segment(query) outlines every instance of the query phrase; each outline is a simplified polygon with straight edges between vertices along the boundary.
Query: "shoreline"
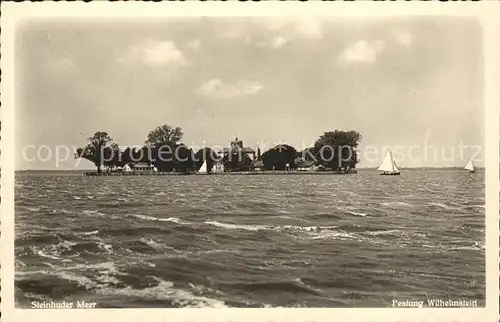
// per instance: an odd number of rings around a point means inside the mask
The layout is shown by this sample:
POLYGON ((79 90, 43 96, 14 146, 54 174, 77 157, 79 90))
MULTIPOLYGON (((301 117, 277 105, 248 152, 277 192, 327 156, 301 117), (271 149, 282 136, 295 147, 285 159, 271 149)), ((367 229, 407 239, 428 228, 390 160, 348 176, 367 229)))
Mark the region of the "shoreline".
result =
MULTIPOLYGON (((17 174, 34 173, 63 173, 61 172, 73 173, 96 172, 95 169, 22 169, 13 171, 17 174)), ((410 167, 404 168, 406 167, 400 167, 400 170, 411 171, 420 171, 424 170, 433 171, 446 171, 463 170, 463 167, 410 167)), ((356 168, 356 171, 360 172, 364 172, 377 171, 376 167, 364 167, 362 168, 356 168)), ((475 171, 484 171, 484 167, 478 167, 475 171)), ((309 172, 307 171, 299 171, 302 172, 309 172)), ((267 170, 262 172, 268 172, 267 170)))
POLYGON ((207 176, 216 176, 239 175, 345 175, 356 174, 356 172, 347 173, 343 173, 334 171, 253 171, 251 172, 234 172, 212 173, 189 173, 167 172, 135 172, 130 173, 116 172, 104 172, 100 173, 94 172, 84 172, 83 175, 86 176, 184 176, 188 175, 207 176))

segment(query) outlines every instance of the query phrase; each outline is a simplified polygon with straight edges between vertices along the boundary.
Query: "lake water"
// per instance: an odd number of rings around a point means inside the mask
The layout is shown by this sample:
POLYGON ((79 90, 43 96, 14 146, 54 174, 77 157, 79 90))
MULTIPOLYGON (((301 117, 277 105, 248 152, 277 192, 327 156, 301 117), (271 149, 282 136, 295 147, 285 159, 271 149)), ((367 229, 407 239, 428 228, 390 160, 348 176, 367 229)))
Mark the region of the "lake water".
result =
POLYGON ((98 303, 99 307, 390 307, 393 299, 424 300, 428 298, 478 300, 478 305, 484 305, 485 279, 484 172, 471 174, 458 170, 406 170, 399 176, 381 176, 375 171, 365 170, 353 175, 217 176, 178 176, 90 177, 53 173, 18 174, 16 180, 16 302, 18 307, 28 307, 31 300, 86 300, 98 303))

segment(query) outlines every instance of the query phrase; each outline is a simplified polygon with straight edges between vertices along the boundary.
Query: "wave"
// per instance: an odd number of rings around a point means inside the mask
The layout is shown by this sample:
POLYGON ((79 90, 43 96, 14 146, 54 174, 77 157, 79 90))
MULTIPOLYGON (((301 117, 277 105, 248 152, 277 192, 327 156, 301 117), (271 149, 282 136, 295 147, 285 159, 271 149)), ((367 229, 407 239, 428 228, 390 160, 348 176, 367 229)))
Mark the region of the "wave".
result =
POLYGON ((204 223, 218 227, 228 229, 237 229, 253 231, 265 230, 274 231, 291 231, 308 232, 315 231, 328 230, 336 228, 338 226, 307 226, 285 225, 281 226, 259 225, 247 225, 241 224, 223 223, 216 221, 205 221, 204 223))
POLYGON ((35 244, 36 245, 52 244, 56 244, 62 241, 61 237, 57 234, 46 234, 44 235, 40 235, 28 236, 21 238, 17 239, 15 242, 16 246, 27 246, 35 244))
POLYGON ((128 298, 136 298, 142 301, 153 300, 157 301, 159 300, 163 302, 162 307, 189 308, 226 308, 228 307, 224 301, 214 299, 199 295, 196 295, 189 291, 175 288, 172 282, 165 281, 156 277, 152 278, 158 282, 156 286, 139 289, 136 289, 129 286, 122 288, 102 288, 97 290, 97 294, 116 297, 117 296, 128 298))
POLYGON ((59 267, 52 265, 50 270, 42 270, 22 272, 16 272, 16 283, 26 281, 34 280, 38 274, 44 277, 40 280, 38 277, 37 280, 43 283, 43 278, 52 277, 50 280, 52 288, 54 282, 53 277, 58 278, 64 281, 74 282, 75 286, 89 290, 102 289, 111 286, 115 286, 122 282, 117 278, 120 276, 129 275, 120 271, 112 262, 102 262, 104 263, 90 264, 81 264, 70 266, 59 266, 59 267), (80 272, 91 273, 84 275, 80 272))
POLYGON ((63 208, 59 209, 54 209, 50 212, 55 213, 60 214, 58 213, 67 214, 73 214, 73 211, 66 209, 63 208))
POLYGON ((157 249, 163 248, 164 245, 165 244, 156 242, 153 238, 147 237, 142 237, 144 238, 140 238, 139 241, 145 244, 146 244, 152 248, 157 249))
POLYGON ((341 215, 334 213, 315 213, 313 214, 309 214, 309 217, 313 217, 323 219, 341 219, 342 217, 341 215))
POLYGON ((342 191, 343 193, 348 195, 350 196, 359 197, 363 197, 359 194, 351 191, 342 191))
POLYGON ((438 244, 423 244, 422 247, 434 249, 446 252, 451 251, 480 251, 482 252, 486 250, 485 245, 482 244, 478 242, 474 242, 474 244, 470 245, 455 246, 438 244))
POLYGON ((96 287, 96 283, 88 277, 81 275, 72 274, 71 272, 62 271, 55 274, 57 276, 65 280, 75 282, 79 285, 78 286, 82 287, 88 290, 92 289, 96 287))
POLYGON ((112 253, 113 251, 113 246, 111 244, 107 244, 103 242, 99 242, 98 245, 99 249, 101 249, 109 253, 112 253))
POLYGON ((163 227, 160 225, 135 227, 128 225, 130 226, 116 226, 104 228, 100 229, 99 235, 104 236, 108 236, 113 239, 117 239, 119 240, 125 237, 139 237, 157 234, 162 233, 168 233, 171 231, 169 227, 163 227))
POLYGON ((486 249, 485 245, 479 242, 474 242, 474 244, 470 245, 458 246, 447 248, 447 250, 452 250, 450 251, 457 250, 473 250, 477 251, 478 250, 483 251, 486 249))
POLYGON ((317 235, 312 236, 311 235, 312 239, 344 239, 359 240, 359 237, 358 237, 354 234, 346 232, 340 231, 324 231, 326 232, 322 232, 315 234, 317 235))
POLYGON ((287 292, 295 294, 309 294, 317 296, 324 296, 324 292, 320 290, 310 287, 303 283, 301 279, 295 279, 291 281, 272 281, 266 282, 234 283, 220 284, 220 286, 235 289, 237 289, 254 293, 266 293, 270 291, 277 292, 287 292))
POLYGON ((109 254, 113 253, 113 246, 109 244, 107 244, 103 241, 99 240, 96 241, 94 240, 90 241, 82 241, 71 247, 71 250, 80 253, 101 254, 99 253, 105 252, 109 254))
POLYGON ((317 232, 325 230, 331 230, 337 228, 337 226, 300 226, 290 225, 287 225, 283 226, 278 226, 273 229, 278 230, 290 230, 294 231, 313 232, 317 232))
POLYGON ((403 232, 400 230, 380 230, 378 231, 374 231, 364 232, 365 234, 373 236, 386 235, 399 235, 403 232))
POLYGON ((77 235, 83 235, 85 236, 98 234, 99 232, 99 230, 94 230, 96 231, 85 232, 77 233, 77 235))
MULTIPOLYGON (((156 201, 154 200, 147 199, 143 202, 131 201, 117 201, 119 200, 111 201, 99 202, 95 204, 94 205, 94 206, 102 209, 125 208, 140 208, 152 203, 156 201)), ((159 205, 159 203, 156 204, 159 205)))
POLYGON ((404 202, 400 202, 395 201, 391 202, 385 202, 381 203, 382 206, 393 207, 414 207, 414 205, 409 203, 404 202))
POLYGON ((128 216, 130 216, 145 220, 150 221, 160 221, 167 222, 180 223, 181 221, 179 218, 175 217, 161 218, 150 216, 138 214, 132 214, 128 216))
POLYGON ((64 258, 52 255, 44 252, 43 250, 39 249, 35 249, 32 251, 38 255, 38 256, 55 260, 59 260, 63 261, 64 259, 64 258))
MULTIPOLYGON (((38 256, 64 262, 70 262, 72 258, 78 257, 85 253, 90 254, 100 254, 104 252, 110 254, 113 252, 113 246, 104 242, 103 240, 94 238, 90 240, 86 239, 82 239, 77 241, 64 239, 65 237, 56 235, 58 236, 47 236, 46 242, 47 241, 51 242, 49 244, 28 246, 32 253, 38 256)), ((74 233, 72 239, 75 236, 91 236, 97 234, 98 230, 92 232, 74 233)))
POLYGON ((337 209, 340 211, 345 215, 345 214, 355 216, 365 217, 369 215, 369 213, 363 211, 359 211, 361 210, 359 206, 353 206, 345 205, 347 206, 338 207, 337 209))
POLYGON ((366 217, 369 214, 367 213, 358 212, 352 211, 347 211, 346 213, 356 216, 366 217))
POLYGON ((441 203, 431 202, 427 204, 433 206, 434 206, 447 210, 461 210, 465 208, 464 206, 454 207, 441 203))
POLYGON ((203 223, 210 225, 211 225, 222 228, 231 229, 236 229, 247 230, 251 231, 266 230, 270 228, 269 226, 259 225, 241 225, 226 223, 222 223, 215 221, 206 221, 203 223))
POLYGON ((305 237, 313 239, 357 239, 358 237, 351 233, 339 230, 337 226, 301 226, 291 225, 275 226, 253 225, 241 225, 226 223, 222 223, 215 221, 207 221, 204 223, 227 229, 236 229, 252 231, 272 231, 300 237, 305 237))
POLYGON ((83 214, 87 215, 106 216, 108 215, 97 210, 83 210, 83 214))
POLYGON ((446 248, 447 251, 478 251, 476 250, 484 251, 485 248, 484 247, 470 246, 460 246, 458 247, 446 248))

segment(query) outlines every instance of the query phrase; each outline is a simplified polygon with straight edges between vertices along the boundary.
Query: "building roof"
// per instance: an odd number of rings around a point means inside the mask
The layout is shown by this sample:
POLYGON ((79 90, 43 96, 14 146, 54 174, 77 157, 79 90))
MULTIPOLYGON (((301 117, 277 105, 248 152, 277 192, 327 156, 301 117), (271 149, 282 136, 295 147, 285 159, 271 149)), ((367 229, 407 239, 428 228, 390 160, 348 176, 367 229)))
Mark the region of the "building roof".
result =
POLYGON ((146 163, 137 163, 132 166, 135 168, 148 168, 151 166, 146 163))
POLYGON ((264 167, 264 164, 262 160, 256 160, 253 165, 255 166, 253 167, 264 167))

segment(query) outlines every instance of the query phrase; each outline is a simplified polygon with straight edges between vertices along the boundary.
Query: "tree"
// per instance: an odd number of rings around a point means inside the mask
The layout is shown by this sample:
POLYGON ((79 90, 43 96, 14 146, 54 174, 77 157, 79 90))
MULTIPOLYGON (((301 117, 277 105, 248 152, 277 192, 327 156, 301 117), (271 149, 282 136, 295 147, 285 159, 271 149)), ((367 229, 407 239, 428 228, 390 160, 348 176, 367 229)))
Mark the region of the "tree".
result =
POLYGON ((205 147, 196 152, 194 161, 196 171, 197 169, 198 171, 206 160, 207 163, 207 168, 209 173, 218 159, 217 153, 209 147, 205 147))
POLYGON ((161 172, 170 172, 174 170, 174 166, 175 148, 170 147, 169 145, 158 147, 151 147, 152 164, 161 172))
POLYGON ((296 149, 288 145, 284 144, 282 145, 278 145, 267 151, 262 154, 261 159, 263 162, 265 170, 285 170, 287 163, 291 169, 295 168, 295 161, 297 154, 296 149))
POLYGON ((132 163, 133 161, 133 151, 130 147, 126 147, 121 154, 121 158, 119 163, 118 166, 122 167, 126 164, 132 163))
POLYGON ((174 152, 174 156, 173 161, 175 170, 181 172, 188 173, 194 170, 194 166, 195 166, 193 161, 195 158, 193 151, 184 144, 180 144, 176 146, 174 152))
POLYGON ((225 153, 222 160, 224 167, 227 171, 248 171, 252 170, 253 166, 253 162, 249 155, 245 152, 241 150, 234 150, 225 153))
POLYGON ((102 149, 102 165, 109 167, 116 167, 120 165, 120 161, 122 157, 121 152, 116 144, 111 146, 107 146, 102 149))
POLYGON ((326 167, 336 171, 348 171, 354 168, 359 161, 358 157, 357 148, 362 138, 361 134, 355 131, 348 131, 336 130, 334 131, 326 132, 317 139, 313 148, 314 157, 319 161, 319 163, 326 167))
POLYGON ((166 146, 175 147, 182 138, 183 134, 182 130, 179 126, 174 128, 170 126, 165 124, 165 125, 160 126, 150 132, 147 137, 146 144, 157 147, 166 146))
POLYGON ((180 144, 179 143, 183 136, 182 128, 178 127, 174 127, 164 124, 156 128, 149 133, 145 142, 146 146, 143 148, 144 160, 143 162, 147 162, 149 164, 153 164, 160 172, 169 172, 179 168, 183 171, 187 171, 187 161, 179 162, 176 158, 176 149, 180 151, 183 156, 182 158, 188 156, 188 154, 183 148, 179 148, 180 144))
POLYGON ((315 157, 315 147, 313 146, 314 147, 309 147, 299 152, 297 152, 297 157, 305 161, 317 161, 317 159, 315 157))
POLYGON ((83 148, 78 148, 75 154, 75 158, 83 158, 88 160, 94 164, 97 168, 97 172, 101 173, 101 166, 104 165, 104 160, 112 159, 113 158, 109 155, 110 151, 118 151, 118 145, 114 143, 112 139, 107 132, 103 132, 97 131, 93 136, 88 138, 89 144, 83 148))

